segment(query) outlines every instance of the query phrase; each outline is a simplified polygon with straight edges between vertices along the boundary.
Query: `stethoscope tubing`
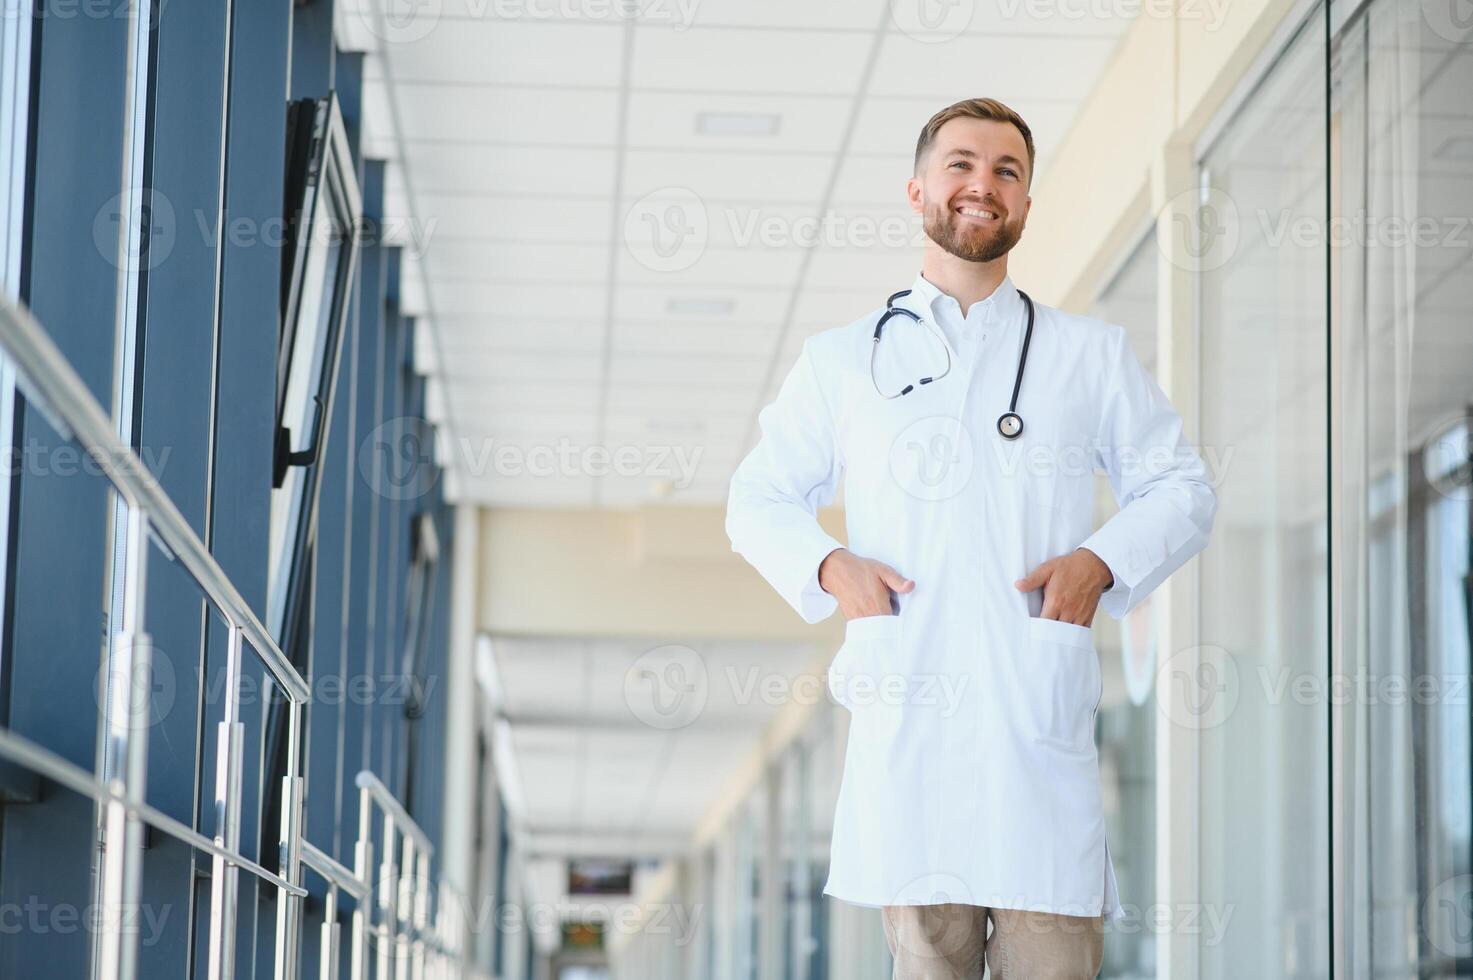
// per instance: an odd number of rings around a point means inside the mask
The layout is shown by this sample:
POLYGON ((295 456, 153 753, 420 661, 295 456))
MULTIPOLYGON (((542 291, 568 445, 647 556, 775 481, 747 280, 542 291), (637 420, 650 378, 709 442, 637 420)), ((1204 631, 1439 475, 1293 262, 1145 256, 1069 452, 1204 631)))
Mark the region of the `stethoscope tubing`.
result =
MULTIPOLYGON (((879 318, 873 333, 870 360, 871 379, 877 393, 888 400, 906 395, 920 386, 929 385, 949 374, 952 366, 950 347, 929 320, 906 308, 895 306, 895 301, 911 293, 908 288, 891 295, 887 300, 885 312, 879 318), (902 314, 909 317, 919 324, 926 326, 941 343, 946 357, 946 367, 940 374, 924 377, 894 393, 888 395, 881 391, 875 376, 875 361, 884 326, 895 316, 902 314)), ((1016 411, 1035 320, 1034 304, 1026 292, 1018 290, 1027 307, 1027 322, 1008 410, 998 419, 997 426, 1000 435, 1009 440, 1017 438, 1023 430, 1023 421, 1016 411)))

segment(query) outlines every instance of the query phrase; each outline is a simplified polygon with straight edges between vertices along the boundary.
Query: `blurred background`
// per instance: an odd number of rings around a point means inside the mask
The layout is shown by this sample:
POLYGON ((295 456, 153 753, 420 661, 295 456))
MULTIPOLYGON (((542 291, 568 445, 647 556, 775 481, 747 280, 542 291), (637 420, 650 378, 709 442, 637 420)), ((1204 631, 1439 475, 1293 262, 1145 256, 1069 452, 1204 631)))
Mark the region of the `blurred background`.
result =
MULTIPOLYGON (((918 133, 934 112, 967 97, 1001 98, 1031 123, 1038 151, 1031 217, 1009 273, 1039 301, 1127 326, 1133 347, 1181 412, 1220 495, 1213 543, 1124 621, 1096 620, 1105 687, 1096 727, 1110 844, 1127 916, 1109 928, 1104 978, 1473 977, 1473 749, 1469 692, 1473 535, 1473 3, 1445 0, 4 0, 0 37, 0 539, 0 977, 479 977, 503 980, 880 980, 891 974, 879 913, 822 897, 848 721, 823 684, 843 623, 804 624, 736 554, 722 529, 728 481, 805 338, 872 311, 919 272, 923 230, 904 199, 918 133)), ((1097 523, 1118 507, 1100 476, 1097 523)), ((820 518, 842 540, 842 498, 820 518)))

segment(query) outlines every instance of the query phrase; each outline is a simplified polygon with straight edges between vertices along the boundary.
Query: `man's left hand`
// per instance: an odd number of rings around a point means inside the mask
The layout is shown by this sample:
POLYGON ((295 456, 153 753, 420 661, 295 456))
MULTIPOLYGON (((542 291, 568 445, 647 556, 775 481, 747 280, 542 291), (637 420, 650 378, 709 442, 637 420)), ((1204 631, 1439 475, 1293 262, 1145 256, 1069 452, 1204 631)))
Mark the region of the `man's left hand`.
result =
POLYGON ((1113 575, 1105 562, 1088 549, 1080 548, 1069 554, 1046 561, 1014 584, 1023 593, 1043 588, 1045 595, 1040 617, 1058 620, 1088 627, 1092 622, 1100 597, 1113 583, 1113 575))

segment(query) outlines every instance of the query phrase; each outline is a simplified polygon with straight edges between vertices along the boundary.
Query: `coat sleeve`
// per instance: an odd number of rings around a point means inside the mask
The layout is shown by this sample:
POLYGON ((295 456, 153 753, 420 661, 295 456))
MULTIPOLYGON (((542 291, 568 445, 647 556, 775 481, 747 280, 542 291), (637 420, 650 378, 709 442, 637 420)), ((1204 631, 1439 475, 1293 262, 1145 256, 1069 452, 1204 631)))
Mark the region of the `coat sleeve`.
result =
POLYGON ((1095 464, 1106 472, 1120 510, 1080 545, 1099 556, 1110 568, 1115 581, 1101 596, 1100 608, 1120 620, 1171 574, 1207 545, 1218 501, 1200 457, 1183 436, 1183 422, 1158 385, 1132 352, 1123 328, 1116 326, 1107 346, 1106 366, 1111 378, 1105 389, 1099 429, 1093 450, 1095 464))
POLYGON ((819 622, 837 609, 837 600, 818 586, 818 567, 829 553, 844 546, 822 529, 815 516, 818 508, 834 500, 841 471, 834 418, 819 381, 810 338, 773 401, 759 412, 760 441, 737 467, 730 486, 725 525, 734 551, 742 555, 809 624, 819 622))

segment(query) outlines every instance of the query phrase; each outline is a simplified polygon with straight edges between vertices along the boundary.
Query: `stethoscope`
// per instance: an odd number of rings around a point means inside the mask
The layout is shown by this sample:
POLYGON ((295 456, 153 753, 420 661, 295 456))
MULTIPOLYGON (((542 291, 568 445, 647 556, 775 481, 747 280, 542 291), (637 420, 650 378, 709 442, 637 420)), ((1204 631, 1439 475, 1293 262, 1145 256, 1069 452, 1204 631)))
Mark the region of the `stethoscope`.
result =
MULTIPOLYGON (((870 367, 872 383, 879 394, 886 399, 893 399, 909 393, 919 386, 928 385, 945 377, 952 370, 950 347, 934 325, 910 309, 895 306, 896 300, 909 294, 912 290, 906 289, 891 295, 887 300, 887 308, 878 321, 874 331, 871 352, 870 367), (890 318, 902 314, 927 327, 942 345, 946 358, 946 367, 940 374, 921 378, 915 384, 908 384, 896 393, 888 394, 881 390, 875 377, 875 360, 883 328, 890 318)), ((1024 291, 1018 290, 1027 307, 1027 325, 1021 350, 1009 409, 997 420, 997 429, 1001 436, 1009 440, 1017 438, 1023 430, 1023 422, 1016 409, 1034 322, 1034 307, 1030 298, 1024 291)))

